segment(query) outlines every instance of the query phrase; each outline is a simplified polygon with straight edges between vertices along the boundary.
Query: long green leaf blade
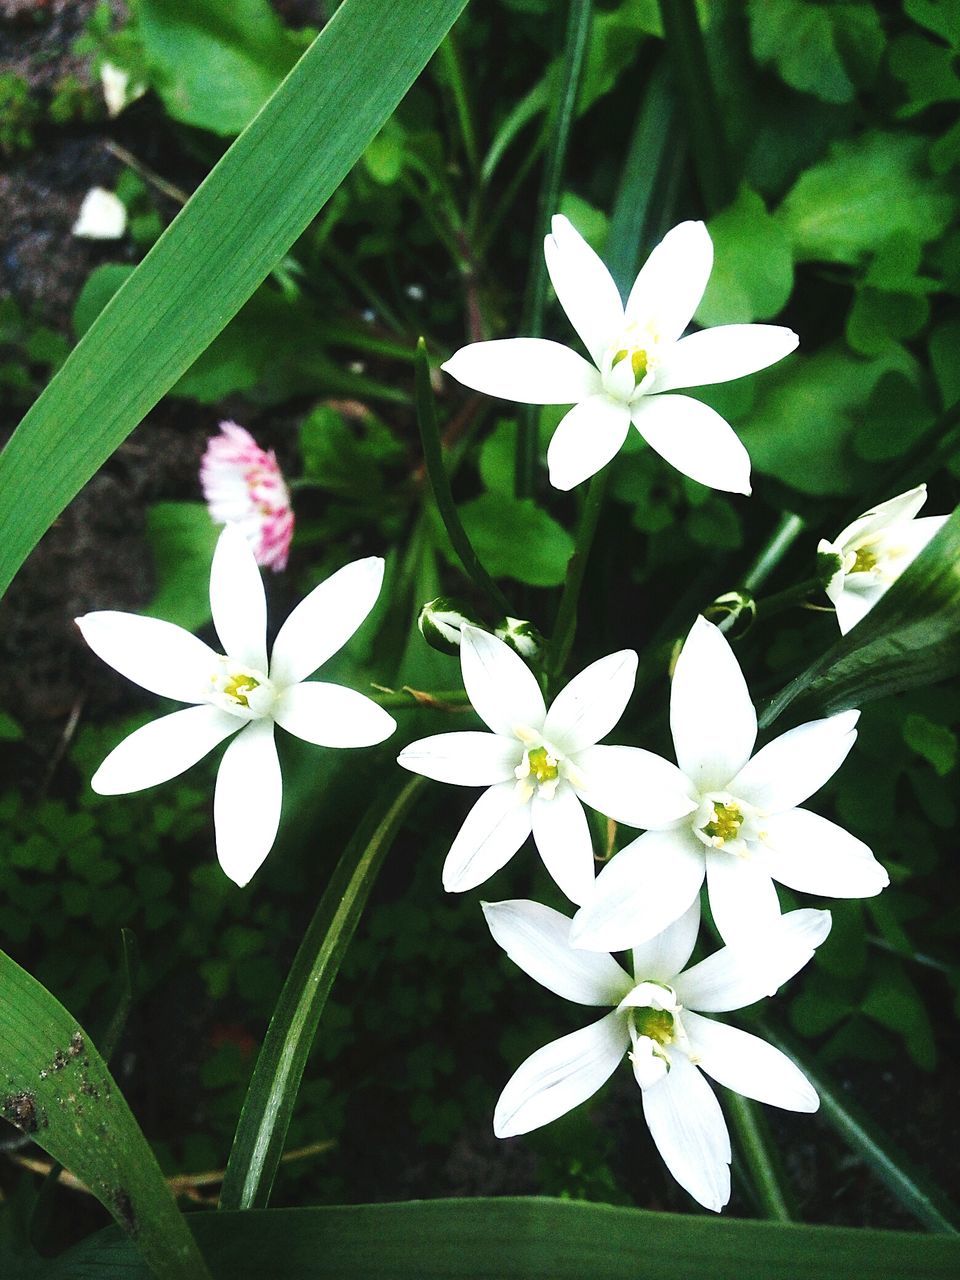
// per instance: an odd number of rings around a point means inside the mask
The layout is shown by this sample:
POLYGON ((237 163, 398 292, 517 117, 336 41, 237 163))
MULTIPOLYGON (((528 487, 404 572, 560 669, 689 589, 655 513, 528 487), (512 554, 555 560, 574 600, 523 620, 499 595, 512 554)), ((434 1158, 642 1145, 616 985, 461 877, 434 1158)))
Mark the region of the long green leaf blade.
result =
POLYGON ((135 1243, 152 1274, 162 1280, 203 1280, 210 1275, 174 1201, 152 1151, 99 1052, 69 1012, 40 983, 0 951, 0 1114, 23 1130, 39 1146, 86 1183, 135 1243))
POLYGON ((310 222, 387 119, 467 3, 463 0, 347 0, 103 312, 17 429, 0 458, 0 595, 27 555, 68 502, 230 320, 310 222))
MULTIPOLYGON (((573 1201, 504 1198, 436 1201, 198 1215, 190 1221, 218 1279, 255 1280, 281 1275, 286 1280, 587 1280, 692 1280, 833 1280, 850 1275, 862 1280, 954 1280, 960 1267, 960 1242, 950 1237, 874 1230, 822 1227, 651 1212, 573 1201)), ((49 1280, 145 1280, 148 1276, 128 1245, 111 1232, 95 1237, 69 1253, 49 1275, 49 1280)))

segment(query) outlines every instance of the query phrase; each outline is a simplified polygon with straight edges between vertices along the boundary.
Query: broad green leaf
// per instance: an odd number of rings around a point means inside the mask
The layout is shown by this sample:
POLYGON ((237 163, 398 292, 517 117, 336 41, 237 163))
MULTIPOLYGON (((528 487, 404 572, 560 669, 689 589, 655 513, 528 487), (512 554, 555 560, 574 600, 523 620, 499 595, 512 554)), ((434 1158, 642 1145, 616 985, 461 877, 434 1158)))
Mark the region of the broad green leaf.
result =
MULTIPOLYGON (((462 524, 482 563, 494 578, 505 577, 534 586, 554 586, 563 582, 567 565, 574 548, 573 539, 557 522, 530 499, 516 499, 507 494, 488 492, 458 508, 462 524)), ((445 537, 440 546, 452 561, 445 537)))
POLYGON ((209 587, 210 567, 219 531, 211 519, 205 504, 198 502, 164 502, 152 505, 147 516, 147 537, 153 552, 156 570, 156 594, 141 612, 176 624, 190 631, 196 631, 210 619, 209 587))
POLYGON ((954 314, 945 320, 933 330, 929 338, 929 351, 930 361, 940 393, 942 406, 947 409, 953 406, 960 398, 960 360, 956 357, 960 349, 960 315, 954 314))
POLYGON ((882 696, 949 677, 960 671, 960 506, 945 525, 862 620, 771 700, 761 715, 762 726, 767 727, 800 695, 812 701, 821 714, 830 714, 882 696))
MULTIPOLYGON (((192 1215, 190 1221, 217 1277, 232 1280, 262 1280, 269 1275, 291 1280, 587 1280, 693 1280, 834 1280, 846 1276, 877 1280, 909 1275, 910 1280, 954 1280, 960 1263, 960 1242, 950 1236, 851 1228, 811 1227, 709 1216, 660 1213, 570 1200, 502 1198, 450 1200, 192 1215)), ((130 1247, 110 1230, 82 1243, 50 1268, 49 1280, 149 1280, 130 1247)))
POLYGON ((338 185, 390 114, 463 8, 466 0, 396 0, 387 8, 378 0, 345 0, 316 41, 101 314, 0 454, 0 590, 4 590, 27 554, 74 494, 211 342, 272 269, 338 185), (42 468, 44 486, 33 483, 42 468))
POLYGON ((954 69, 954 54, 950 49, 915 34, 907 34, 890 43, 889 64, 892 74, 904 84, 909 100, 905 107, 901 108, 899 115, 915 115, 935 103, 960 99, 960 81, 954 69))
POLYGON ((136 1245, 153 1276, 166 1280, 204 1280, 209 1274, 169 1190, 150 1147, 99 1052, 69 1012, 42 985, 0 951, 0 1113, 90 1188, 136 1245))
POLYGON ((957 735, 946 725, 934 722, 927 717, 917 713, 910 713, 905 717, 902 727, 904 741, 917 754, 929 762, 939 776, 943 777, 950 773, 956 765, 958 756, 958 744, 957 735))
POLYGON ((939 35, 949 44, 955 48, 960 48, 960 0, 904 0, 904 12, 915 22, 939 35))
POLYGON ((810 93, 828 102, 845 103, 854 97, 854 86, 846 70, 836 43, 832 11, 834 7, 803 0, 751 0, 749 7, 750 34, 754 56, 761 65, 773 64, 784 82, 798 90, 810 93))
POLYGON ((833 144, 827 158, 802 174, 776 213, 791 241, 797 261, 816 260, 854 264, 895 234, 906 234, 924 244, 939 237, 955 215, 956 203, 941 181, 928 173, 925 165, 926 139, 908 134, 876 131, 833 144))
POLYGON ((768 214, 762 198, 745 185, 733 204, 709 220, 707 224, 714 244, 714 267, 705 293, 695 317, 699 324, 706 326, 767 320, 779 313, 789 298, 793 285, 793 262, 788 238, 778 220, 768 214))

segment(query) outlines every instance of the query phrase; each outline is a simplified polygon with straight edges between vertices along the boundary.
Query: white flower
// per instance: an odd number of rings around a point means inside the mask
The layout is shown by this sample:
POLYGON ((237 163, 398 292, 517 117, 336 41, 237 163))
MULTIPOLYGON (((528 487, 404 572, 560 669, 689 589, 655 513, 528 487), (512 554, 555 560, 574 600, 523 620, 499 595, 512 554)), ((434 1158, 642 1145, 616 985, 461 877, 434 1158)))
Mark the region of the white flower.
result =
POLYGON ((88 614, 76 620, 90 648, 123 675, 160 696, 194 705, 149 723, 122 741, 101 764, 90 785, 102 795, 135 792, 178 776, 226 738, 236 734, 219 766, 214 802, 217 854, 225 873, 240 886, 249 881, 272 847, 280 820, 282 785, 274 734, 275 724, 306 741, 328 747, 364 747, 384 740, 396 728, 393 718, 366 696, 335 684, 304 680, 344 645, 368 614, 379 594, 385 565, 375 556, 346 565, 317 587, 292 611, 277 635, 268 666, 266 643, 266 599, 254 557, 241 531, 227 525, 219 539, 211 568, 210 597, 214 624, 225 654, 221 655, 184 629, 150 617, 107 611, 88 614))
POLYGON ((812 1112, 820 1105, 817 1094, 801 1072, 782 1052, 755 1036, 701 1015, 738 1009, 772 994, 808 962, 830 930, 830 912, 806 909, 787 913, 746 946, 726 947, 684 971, 694 947, 699 924, 699 899, 662 934, 633 950, 633 978, 610 955, 580 951, 570 945, 570 920, 559 912, 531 901, 510 901, 483 905, 492 936, 516 964, 549 990, 580 1005, 613 1007, 602 1019, 541 1048, 522 1063, 503 1090, 494 1113, 494 1131, 500 1138, 521 1134, 547 1124, 588 1099, 608 1080, 627 1053, 642 1094, 643 1115, 670 1174, 704 1207, 718 1212, 730 1197, 730 1142, 718 1100, 701 1072, 745 1096, 790 1110, 812 1112))
POLYGON ((486 788, 468 815, 447 856, 442 875, 447 891, 466 891, 484 882, 511 858, 531 832, 547 870, 569 899, 579 904, 594 884, 592 842, 581 801, 610 817, 636 827, 664 825, 693 810, 694 803, 671 784, 675 768, 648 752, 631 747, 594 745, 614 728, 629 701, 635 682, 638 655, 628 649, 598 660, 573 679, 547 710, 538 682, 521 658, 503 641, 474 627, 463 626, 460 652, 464 686, 476 712, 493 732, 461 732, 436 735, 410 744, 398 756, 401 766, 439 781, 486 788))
POLYGON ((710 488, 750 493, 749 455, 727 422, 712 409, 694 398, 660 393, 734 380, 775 363, 797 347, 798 336, 787 328, 765 325, 728 325, 682 337, 704 292, 712 268, 713 246, 703 222, 684 222, 669 232, 640 270, 625 306, 605 265, 564 216, 555 216, 544 246, 547 268, 560 303, 591 357, 593 365, 569 348, 548 340, 520 338, 469 344, 441 367, 466 386, 491 395, 527 404, 574 404, 555 432, 546 455, 552 484, 567 491, 605 466, 622 446, 632 422, 647 443, 678 470, 710 488))
POLYGON ((201 462, 200 481, 212 520, 216 523, 233 523, 241 528, 252 548, 258 564, 279 571, 286 567, 295 522, 288 489, 274 452, 261 449, 248 431, 234 422, 220 422, 220 435, 209 439, 201 462))
POLYGON ((844 635, 864 617, 946 522, 949 516, 915 518, 927 497, 926 484, 920 486, 878 505, 865 513, 844 529, 832 543, 823 538, 818 547, 818 554, 838 556, 841 564, 824 588, 834 606, 841 631, 844 635))
POLYGON ((129 72, 106 60, 101 63, 100 70, 101 85, 108 114, 111 118, 118 116, 126 106, 146 92, 146 86, 139 82, 131 85, 129 72))
POLYGON ((801 892, 844 898, 874 896, 888 883, 887 873, 866 845, 829 820, 796 806, 815 793, 839 768, 856 739, 857 710, 802 725, 781 735, 752 756, 757 734, 757 717, 735 655, 719 629, 700 617, 690 631, 676 665, 671 694, 671 729, 679 765, 659 795, 663 805, 687 798, 693 813, 679 821, 656 824, 619 852, 602 870, 575 921, 573 937, 578 946, 614 952, 652 938, 687 909, 706 879, 714 921, 727 944, 749 939, 757 929, 769 927, 780 914, 774 880, 801 892))
POLYGON ((127 229, 127 213, 125 205, 115 194, 101 187, 95 187, 87 192, 81 205, 77 219, 71 229, 75 237, 97 240, 121 239, 127 229))

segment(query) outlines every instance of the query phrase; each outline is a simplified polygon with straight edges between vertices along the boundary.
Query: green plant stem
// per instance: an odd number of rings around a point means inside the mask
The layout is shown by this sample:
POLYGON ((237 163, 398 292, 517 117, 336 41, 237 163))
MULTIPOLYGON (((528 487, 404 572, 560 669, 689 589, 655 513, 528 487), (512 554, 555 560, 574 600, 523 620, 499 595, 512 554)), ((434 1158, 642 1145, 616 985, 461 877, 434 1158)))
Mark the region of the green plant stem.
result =
POLYGON ((427 472, 438 510, 452 545, 468 576, 488 597, 498 612, 504 616, 512 614, 509 602, 483 566, 460 520, 452 494, 443 458, 443 449, 436 416, 434 393, 430 379, 430 366, 425 343, 422 338, 418 342, 415 369, 415 396, 418 422, 427 472))
POLYGON ((382 707, 394 709, 420 709, 425 708, 446 711, 458 711, 471 705, 464 689, 433 691, 419 690, 406 686, 400 690, 378 691, 363 690, 365 695, 382 707))
POLYGON ((789 550, 805 526, 805 522, 799 515, 788 512, 782 515, 775 530, 757 556, 743 579, 743 588, 752 595, 758 592, 789 550))
POLYGON ((578 605, 587 563, 602 509, 607 485, 608 469, 605 468, 593 476, 589 484, 576 536, 574 552, 569 561, 562 595, 548 651, 546 667, 549 676, 555 680, 564 670, 576 634, 578 605))
POLYGON ((740 1150, 751 1176, 765 1216, 771 1220, 781 1222, 793 1221, 778 1162, 772 1148, 767 1128, 755 1102, 732 1091, 725 1098, 726 1110, 734 1129, 740 1150))
POLYGON ((452 30, 441 44, 438 53, 449 86, 452 94, 465 154, 469 168, 474 175, 478 174, 480 165, 475 125, 461 57, 452 30))
POLYGON ((765 620, 796 605, 805 603, 813 593, 823 589, 822 584, 818 578, 812 577, 793 586, 759 599, 757 603, 757 618, 765 620))
MULTIPOLYGON (((558 208, 571 126, 573 121, 591 21, 591 0, 569 0, 559 91, 555 100, 549 132, 546 161, 538 202, 522 333, 527 337, 542 336, 547 280, 542 241, 549 231, 551 218, 558 208)), ((518 498, 532 497, 538 457, 538 409, 528 406, 519 415, 515 476, 515 493, 518 498)))
POLYGON ((326 1001, 381 864, 411 805, 426 780, 415 776, 397 792, 392 781, 345 849, 298 950, 270 1022, 245 1099, 224 1178, 220 1202, 220 1209, 266 1208, 306 1063, 326 1001))

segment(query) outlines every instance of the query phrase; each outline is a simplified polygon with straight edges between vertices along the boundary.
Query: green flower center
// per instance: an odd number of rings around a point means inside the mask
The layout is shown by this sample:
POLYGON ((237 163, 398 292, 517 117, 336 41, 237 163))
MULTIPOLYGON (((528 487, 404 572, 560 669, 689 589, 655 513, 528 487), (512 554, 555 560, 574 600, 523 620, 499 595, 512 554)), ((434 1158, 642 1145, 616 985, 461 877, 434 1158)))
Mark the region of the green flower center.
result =
POLYGON ((854 563, 849 573, 868 572, 874 569, 878 562, 878 557, 874 551, 867 547, 861 547, 856 550, 854 563))
POLYGON ((638 1035, 649 1038, 662 1047, 671 1043, 674 1038, 674 1015, 666 1010, 649 1007, 633 1009, 633 1020, 635 1029, 638 1035))
POLYGON ((641 348, 628 349, 624 348, 615 353, 612 361, 611 368, 615 367, 624 360, 629 358, 636 384, 640 382, 648 371, 648 355, 646 350, 641 348))
POLYGON ((737 804, 715 801, 713 804, 714 818, 702 826, 701 830, 711 843, 723 845, 726 841, 737 838, 744 820, 744 816, 737 804))
POLYGON ((260 686, 260 682, 249 673, 243 672, 228 677, 224 684, 222 692, 228 698, 233 700, 245 708, 249 708, 249 699, 248 695, 260 686))
POLYGON ((556 757, 550 754, 546 747, 542 746, 528 752, 528 758, 530 771, 534 776, 539 784, 556 780, 559 776, 559 763, 556 757))

